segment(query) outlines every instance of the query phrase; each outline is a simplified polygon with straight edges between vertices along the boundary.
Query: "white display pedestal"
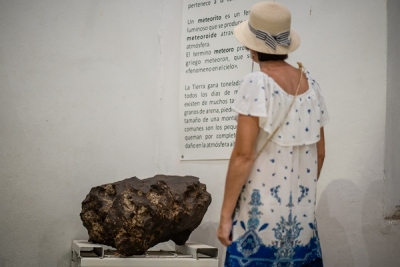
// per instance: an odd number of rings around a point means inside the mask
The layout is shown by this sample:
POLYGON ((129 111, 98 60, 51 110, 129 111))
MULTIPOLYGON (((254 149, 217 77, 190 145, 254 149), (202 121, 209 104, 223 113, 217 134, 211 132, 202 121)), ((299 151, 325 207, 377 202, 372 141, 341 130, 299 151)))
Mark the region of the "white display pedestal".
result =
POLYGON ((187 243, 182 246, 175 246, 175 251, 153 250, 149 250, 143 255, 128 257, 115 256, 115 249, 104 245, 91 243, 85 240, 74 240, 72 246, 72 252, 71 267, 118 267, 122 266, 137 267, 181 267, 218 267, 218 249, 213 247, 196 243, 187 243))

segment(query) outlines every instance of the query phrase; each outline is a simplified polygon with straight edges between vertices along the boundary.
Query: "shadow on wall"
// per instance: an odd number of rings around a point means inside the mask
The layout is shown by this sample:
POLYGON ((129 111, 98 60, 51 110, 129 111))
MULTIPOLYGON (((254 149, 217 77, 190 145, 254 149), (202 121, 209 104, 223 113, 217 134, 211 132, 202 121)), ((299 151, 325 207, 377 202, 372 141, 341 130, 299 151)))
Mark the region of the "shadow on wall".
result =
POLYGON ((339 179, 341 180, 336 180, 329 184, 322 193, 318 203, 316 214, 318 223, 318 227, 322 250, 324 265, 331 267, 354 267, 354 258, 348 240, 345 227, 341 224, 336 215, 343 214, 349 215, 351 212, 350 208, 341 201, 341 194, 338 193, 344 190, 351 192, 357 192, 357 186, 348 180, 339 179), (330 210, 331 206, 334 210, 330 210))
POLYGON ((382 193, 384 192, 384 181, 375 181, 370 184, 365 193, 363 202, 362 213, 362 232, 366 245, 367 250, 370 260, 370 267, 380 266, 391 267, 396 267, 400 266, 400 259, 399 255, 400 247, 400 221, 385 221, 384 218, 382 193))
POLYGON ((212 222, 208 222, 202 223, 198 228, 193 231, 189 239, 189 241, 195 242, 199 243, 204 244, 218 248, 219 257, 219 261, 218 266, 223 266, 224 261, 225 259, 225 255, 226 249, 219 241, 216 236, 217 231, 218 227, 218 222, 212 222))
POLYGON ((45 225, 44 230, 39 239, 38 249, 39 247, 38 257, 38 262, 36 266, 70 267, 71 261, 71 245, 73 240, 78 239, 88 239, 85 229, 81 225, 81 220, 78 221, 71 217, 66 218, 60 219, 49 222, 42 221, 41 223, 45 225), (54 250, 54 244, 56 244, 60 247, 54 250), (69 227, 63 227, 63 225, 69 225, 69 227))

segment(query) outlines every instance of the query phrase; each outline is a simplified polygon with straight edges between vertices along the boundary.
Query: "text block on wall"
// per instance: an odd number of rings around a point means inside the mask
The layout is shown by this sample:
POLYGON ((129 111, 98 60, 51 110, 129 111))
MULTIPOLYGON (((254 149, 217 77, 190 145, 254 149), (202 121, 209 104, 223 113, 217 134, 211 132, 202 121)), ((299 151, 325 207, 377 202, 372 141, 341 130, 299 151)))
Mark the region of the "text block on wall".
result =
POLYGON ((248 17, 251 2, 243 0, 221 0, 203 1, 183 0, 182 36, 181 45, 180 95, 179 123, 181 160, 204 160, 229 159, 234 144, 236 133, 236 114, 232 111, 231 107, 237 94, 242 77, 251 70, 251 62, 248 51, 237 41, 233 34, 233 28, 248 17))

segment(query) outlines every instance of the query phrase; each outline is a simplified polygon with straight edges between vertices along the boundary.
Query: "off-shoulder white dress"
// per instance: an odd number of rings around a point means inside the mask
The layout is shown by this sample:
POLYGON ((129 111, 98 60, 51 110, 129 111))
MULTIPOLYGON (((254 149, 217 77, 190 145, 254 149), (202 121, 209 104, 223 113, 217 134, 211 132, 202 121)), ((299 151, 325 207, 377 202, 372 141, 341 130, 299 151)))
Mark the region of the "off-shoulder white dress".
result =
POLYGON ((311 76, 309 72, 305 72, 308 81, 309 89, 302 94, 298 95, 285 121, 284 120, 294 96, 287 93, 270 77, 262 72, 255 72, 243 77, 233 108, 239 114, 259 117, 260 132, 257 142, 257 149, 261 148, 270 134, 274 132, 277 127, 281 126, 257 159, 239 198, 238 205, 234 215, 232 234, 233 243, 227 249, 225 267, 248 266, 277 266, 322 266, 322 258, 315 216, 315 211, 317 176, 317 151, 316 144, 320 139, 320 130, 329 120, 324 100, 319 85, 311 76))

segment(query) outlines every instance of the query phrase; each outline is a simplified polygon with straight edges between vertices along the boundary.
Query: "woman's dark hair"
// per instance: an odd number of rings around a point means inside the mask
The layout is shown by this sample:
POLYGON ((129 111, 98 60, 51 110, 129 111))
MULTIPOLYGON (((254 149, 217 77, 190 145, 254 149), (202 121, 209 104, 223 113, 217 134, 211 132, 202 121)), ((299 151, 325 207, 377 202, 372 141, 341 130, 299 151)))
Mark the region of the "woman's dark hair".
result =
POLYGON ((258 55, 258 59, 260 62, 271 61, 275 61, 284 60, 288 58, 288 56, 287 54, 281 55, 269 54, 258 52, 257 51, 258 55))
MULTIPOLYGON (((270 61, 274 61, 285 60, 289 57, 288 56, 287 54, 281 55, 269 54, 258 52, 257 51, 258 56, 258 60, 261 62, 270 61)), ((249 48, 245 46, 246 51, 247 50, 251 50, 249 48)))

